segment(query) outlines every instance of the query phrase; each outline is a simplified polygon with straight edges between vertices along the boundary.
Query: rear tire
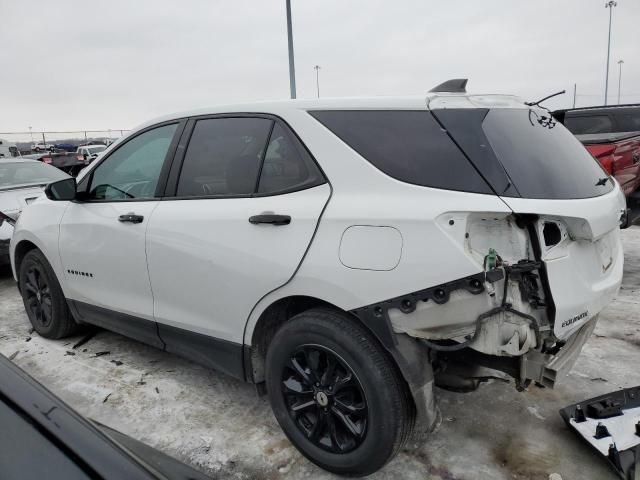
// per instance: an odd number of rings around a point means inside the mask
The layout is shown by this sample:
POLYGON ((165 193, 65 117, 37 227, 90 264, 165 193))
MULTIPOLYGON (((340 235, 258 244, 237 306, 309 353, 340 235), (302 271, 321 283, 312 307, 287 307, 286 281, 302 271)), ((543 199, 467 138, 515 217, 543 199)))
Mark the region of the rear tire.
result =
POLYGON ((342 312, 322 308, 309 310, 296 316, 279 329, 269 346, 266 363, 266 378, 269 400, 277 420, 290 441, 311 461, 326 470, 343 475, 363 476, 377 471, 396 455, 410 434, 413 426, 413 406, 406 386, 391 358, 372 335, 362 326, 342 312))
POLYGON ((44 338, 57 339, 71 335, 79 327, 72 317, 58 280, 52 268, 41 251, 35 249, 28 252, 23 259, 19 267, 19 282, 20 290, 27 315, 34 329, 44 338))

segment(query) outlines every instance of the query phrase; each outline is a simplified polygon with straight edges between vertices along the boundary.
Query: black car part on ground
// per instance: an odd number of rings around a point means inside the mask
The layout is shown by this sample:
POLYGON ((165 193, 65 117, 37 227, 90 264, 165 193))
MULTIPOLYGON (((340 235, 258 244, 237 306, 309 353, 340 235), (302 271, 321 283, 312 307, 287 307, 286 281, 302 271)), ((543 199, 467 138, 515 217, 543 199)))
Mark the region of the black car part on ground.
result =
MULTIPOLYGON (((137 480, 208 480, 207 476, 154 449, 132 439, 123 441, 126 437, 109 429, 104 433, 95 425, 82 417, 5 357, 0 354, 0 401, 4 414, 22 421, 19 425, 32 425, 44 445, 53 446, 58 458, 69 460, 65 464, 74 468, 81 478, 90 478, 108 480, 124 479, 137 480)), ((10 435, 0 436, 0 452, 15 451, 17 457, 7 458, 0 455, 2 462, 16 462, 28 468, 29 463, 19 456, 34 454, 27 448, 11 449, 11 443, 16 441, 10 435)), ((65 480, 69 478, 61 470, 51 469, 46 478, 65 480)), ((18 478, 32 478, 30 471, 22 471, 18 478)), ((9 465, 0 465, 0 472, 9 472, 9 465)), ((30 460, 40 472, 42 466, 30 460)))
POLYGON ((565 407, 559 411, 561 416, 567 425, 603 457, 623 480, 640 480, 640 385, 606 394, 565 407))

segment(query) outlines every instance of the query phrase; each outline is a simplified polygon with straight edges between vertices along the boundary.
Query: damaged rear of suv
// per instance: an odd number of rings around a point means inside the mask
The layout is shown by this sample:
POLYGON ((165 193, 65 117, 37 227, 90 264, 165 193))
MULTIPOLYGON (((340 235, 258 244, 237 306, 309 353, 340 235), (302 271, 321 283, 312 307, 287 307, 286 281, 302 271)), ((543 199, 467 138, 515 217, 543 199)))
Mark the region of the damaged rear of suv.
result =
POLYGON ((365 476, 379 469, 397 453, 415 428, 428 431, 437 419, 434 384, 466 390, 474 388, 490 368, 507 373, 521 390, 534 381, 551 388, 570 369, 596 324, 598 313, 613 299, 621 283, 623 260, 618 228, 626 204, 621 189, 584 148, 548 111, 508 95, 467 95, 461 82, 450 82, 421 97, 290 101, 216 108, 173 115, 146 124, 109 149, 78 178, 47 186, 45 197, 23 210, 11 240, 11 260, 29 318, 38 333, 50 339, 72 334, 78 323, 94 323, 256 384, 269 398, 275 417, 290 440, 309 460, 334 473, 365 476))
MULTIPOLYGON (((341 263, 352 271, 342 271, 342 284, 352 292, 362 290, 362 297, 377 295, 378 299, 349 310, 376 333, 379 340, 394 357, 410 387, 422 427, 431 425, 435 417, 429 364, 435 373, 435 384, 466 391, 475 388, 490 368, 512 375, 520 391, 533 381, 550 388, 570 370, 595 326, 599 312, 616 296, 622 278, 623 254, 618 231, 625 204, 620 188, 575 138, 544 109, 526 104, 515 97, 437 92, 428 97, 426 110, 400 109, 323 110, 310 113, 371 165, 399 182, 385 186, 363 178, 366 200, 353 198, 346 210, 363 216, 343 231, 339 247, 341 263)), ((332 223, 332 205, 341 204, 339 186, 322 221, 332 223)), ((313 263, 314 245, 309 254, 313 263)))

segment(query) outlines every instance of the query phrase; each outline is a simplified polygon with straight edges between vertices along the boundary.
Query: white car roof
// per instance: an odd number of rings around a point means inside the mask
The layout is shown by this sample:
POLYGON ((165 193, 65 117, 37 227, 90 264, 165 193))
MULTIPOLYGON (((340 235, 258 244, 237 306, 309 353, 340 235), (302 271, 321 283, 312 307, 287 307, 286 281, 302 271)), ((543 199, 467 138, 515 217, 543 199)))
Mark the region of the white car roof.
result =
POLYGON ((144 123, 134 130, 166 121, 187 117, 226 113, 267 113, 281 114, 287 111, 302 110, 308 111, 329 109, 334 110, 390 110, 394 109, 405 110, 433 108, 524 108, 524 101, 517 96, 488 94, 484 95, 475 95, 455 93, 430 93, 422 96, 388 97, 383 96, 373 97, 348 97, 270 101, 222 105, 179 112, 159 117, 144 123))

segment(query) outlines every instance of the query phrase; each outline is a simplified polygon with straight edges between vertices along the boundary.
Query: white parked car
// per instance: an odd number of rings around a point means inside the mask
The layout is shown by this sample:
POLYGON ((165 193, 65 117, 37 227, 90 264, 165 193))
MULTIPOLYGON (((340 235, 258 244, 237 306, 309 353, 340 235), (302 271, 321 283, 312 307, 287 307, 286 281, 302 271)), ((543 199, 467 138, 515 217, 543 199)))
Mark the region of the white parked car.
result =
POLYGON ((53 149, 53 145, 42 143, 37 143, 32 145, 31 149, 36 152, 49 151, 53 149))
POLYGON ((102 152, 106 150, 107 146, 103 145, 88 145, 84 146, 78 147, 76 152, 78 155, 82 155, 86 162, 90 162, 96 159, 102 152))
POLYGON ((96 324, 259 385, 267 392, 276 418, 293 444, 309 459, 329 471, 360 476, 376 471, 395 455, 416 425, 427 430, 435 420, 433 363, 441 369, 462 361, 475 367, 490 366, 512 375, 522 389, 532 380, 551 387, 571 367, 595 325, 598 313, 615 297, 621 282, 623 259, 618 226, 626 204, 619 187, 564 126, 555 122, 547 111, 506 95, 467 95, 459 82, 451 82, 422 97, 289 101, 214 108, 167 116, 144 125, 108 150, 78 178, 49 185, 46 198, 33 204, 20 216, 11 245, 12 264, 31 324, 43 337, 61 338, 74 332, 78 322, 96 324))
POLYGON ((19 150, 14 142, 9 142, 0 138, 0 159, 19 158, 21 155, 19 150))
POLYGON ((47 184, 63 179, 70 178, 67 174, 53 167, 38 161, 19 158, 0 159, 0 211, 9 218, 0 217, 0 262, 6 263, 9 257, 9 250, 10 240, 14 230, 11 224, 18 218, 22 209, 33 202, 41 195, 44 188, 47 184))

